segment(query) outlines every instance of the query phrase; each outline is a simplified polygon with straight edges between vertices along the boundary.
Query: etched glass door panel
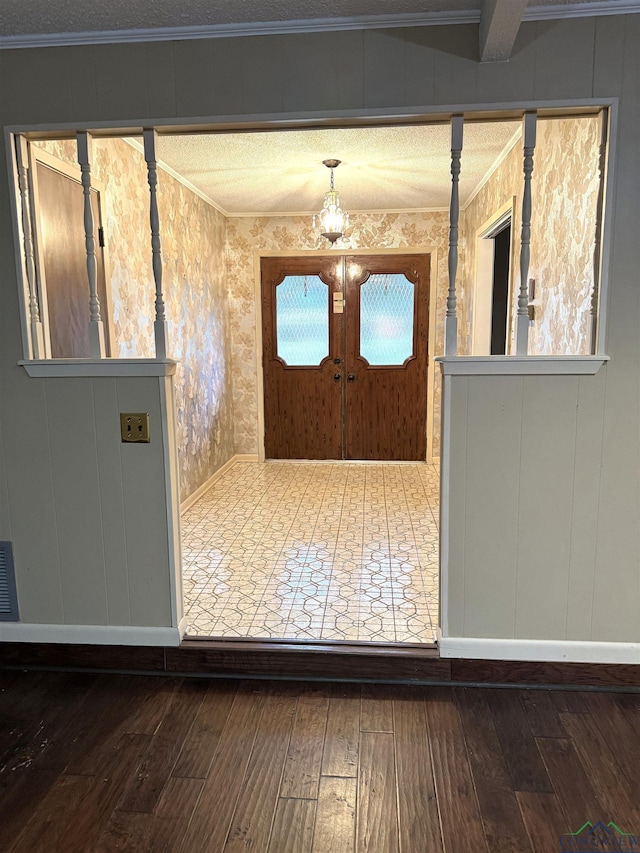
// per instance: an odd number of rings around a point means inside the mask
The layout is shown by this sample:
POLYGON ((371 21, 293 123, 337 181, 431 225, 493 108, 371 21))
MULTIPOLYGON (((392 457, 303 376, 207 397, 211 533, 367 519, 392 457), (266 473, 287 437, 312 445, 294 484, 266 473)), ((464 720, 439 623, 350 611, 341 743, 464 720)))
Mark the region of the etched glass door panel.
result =
POLYGON ((276 287, 276 345, 277 355, 289 366, 318 366, 329 354, 329 287, 316 275, 295 276, 289 275, 276 287))
POLYGON ((388 273, 371 275, 360 287, 360 353, 371 365, 402 366, 414 353, 414 311, 415 285, 402 274, 388 273))

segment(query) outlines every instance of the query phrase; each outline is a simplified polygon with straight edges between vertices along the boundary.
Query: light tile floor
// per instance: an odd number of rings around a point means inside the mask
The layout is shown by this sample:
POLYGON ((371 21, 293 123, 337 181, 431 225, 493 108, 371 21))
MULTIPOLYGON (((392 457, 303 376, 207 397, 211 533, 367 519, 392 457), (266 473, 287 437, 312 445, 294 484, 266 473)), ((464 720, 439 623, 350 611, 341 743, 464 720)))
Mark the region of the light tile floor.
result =
POLYGON ((187 635, 208 636, 433 643, 438 609, 438 519, 439 473, 436 465, 281 462, 256 463, 236 462, 193 507, 182 516, 182 545, 187 635))

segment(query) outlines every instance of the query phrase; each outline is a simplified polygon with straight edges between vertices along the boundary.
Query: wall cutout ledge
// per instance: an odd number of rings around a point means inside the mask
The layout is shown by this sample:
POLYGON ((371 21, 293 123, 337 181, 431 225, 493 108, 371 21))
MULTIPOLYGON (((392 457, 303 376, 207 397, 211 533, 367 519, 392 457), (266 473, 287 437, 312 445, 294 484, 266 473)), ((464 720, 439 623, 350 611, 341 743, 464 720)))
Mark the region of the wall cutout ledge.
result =
POLYGON ((595 375, 610 358, 605 355, 590 355, 588 356, 444 356, 436 358, 443 375, 595 375))
POLYGON ((44 360, 20 361, 17 363, 24 368, 31 378, 86 377, 135 377, 166 376, 175 374, 177 361, 170 359, 163 360, 149 359, 107 359, 103 360, 81 359, 48 359, 44 360))

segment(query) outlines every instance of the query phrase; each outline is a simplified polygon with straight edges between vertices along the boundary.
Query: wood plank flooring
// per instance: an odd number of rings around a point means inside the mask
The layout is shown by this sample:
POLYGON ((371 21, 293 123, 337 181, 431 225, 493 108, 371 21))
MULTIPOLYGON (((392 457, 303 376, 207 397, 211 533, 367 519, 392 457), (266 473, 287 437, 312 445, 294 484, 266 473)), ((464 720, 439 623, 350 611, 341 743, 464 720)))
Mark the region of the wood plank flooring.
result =
POLYGON ((225 680, 0 670, 0 850, 15 853, 134 851, 138 853, 351 853, 553 853, 562 849, 560 835, 579 831, 583 824, 612 821, 623 830, 640 836, 640 697, 636 694, 481 688, 225 680))

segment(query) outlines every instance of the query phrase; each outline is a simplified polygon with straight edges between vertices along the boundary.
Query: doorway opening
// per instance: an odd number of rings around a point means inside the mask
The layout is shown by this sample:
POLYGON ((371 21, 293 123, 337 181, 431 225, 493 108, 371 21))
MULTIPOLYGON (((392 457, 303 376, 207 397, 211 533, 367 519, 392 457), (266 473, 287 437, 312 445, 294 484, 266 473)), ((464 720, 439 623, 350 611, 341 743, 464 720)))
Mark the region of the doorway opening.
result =
MULTIPOLYGON (((433 290, 432 356, 443 352, 446 303, 448 208, 450 193, 449 130, 444 123, 417 122, 403 125, 278 128, 222 133, 165 128, 158 138, 162 179, 158 200, 167 277, 166 308, 172 355, 178 362, 175 378, 179 477, 183 507, 185 611, 200 636, 253 636, 269 619, 245 618, 248 592, 266 553, 273 559, 262 574, 268 585, 275 583, 290 615, 314 610, 310 638, 318 637, 313 589, 326 589, 323 615, 329 616, 337 589, 357 589, 372 602, 370 613, 394 625, 394 636, 375 630, 377 642, 414 636, 401 623, 412 602, 399 591, 414 566, 437 573, 437 534, 419 525, 431 513, 437 531, 437 489, 426 499, 408 466, 425 464, 400 458, 385 464, 390 453, 352 450, 343 433, 338 466, 329 461, 268 463, 253 469, 265 416, 257 392, 262 376, 255 339, 262 333, 255 313, 252 262, 257 256, 330 253, 310 224, 325 185, 313 187, 312 168, 331 152, 345 158, 343 193, 353 217, 337 248, 341 254, 412 251, 409 247, 434 247, 433 272, 439 267, 440 287, 433 290), (200 623, 198 612, 212 614, 209 603, 236 609, 236 624, 200 623), (319 500, 315 516, 304 514, 311 497, 319 500), (350 495, 359 491, 364 509, 361 515, 350 495), (405 494, 408 510, 397 509, 396 496, 405 494), (281 474, 282 498, 270 488, 281 474), (250 577, 243 579, 232 571, 239 564, 250 577), (322 538, 323 532, 337 528, 341 536, 322 538), (418 500, 419 515, 413 514, 413 495, 418 500), (424 547, 433 533, 433 553, 424 547), (368 571, 372 583, 361 585, 368 571), (280 144, 288 156, 277 156, 280 144)), ((476 227, 505 196, 521 192, 521 156, 513 123, 493 115, 489 134, 475 118, 465 124, 464 168, 460 184, 459 355, 495 353, 512 348, 509 242, 514 221, 512 204, 508 230, 495 214, 478 235, 491 256, 485 291, 474 280, 476 227), (507 299, 497 270, 501 264, 507 271, 507 299)), ((95 140, 94 177, 104 182, 105 231, 111 262, 106 278, 113 286, 112 357, 153 358, 154 289, 149 262, 149 164, 139 140, 105 136, 95 140)), ((531 354, 580 352, 589 342, 584 313, 593 265, 590 251, 580 255, 588 274, 565 281, 575 245, 562 217, 553 227, 534 233, 536 258, 559 260, 546 278, 563 286, 539 290, 542 322, 532 323, 531 354), (568 310, 577 322, 548 328, 568 310)), ((597 144, 595 117, 562 118, 542 117, 551 151, 566 151, 566 138, 574 138, 582 121, 597 144)), ((590 193, 583 192, 580 176, 570 174, 572 186, 562 188, 591 233, 598 206, 592 201, 599 185, 592 157, 590 193)), ((68 128, 60 138, 30 142, 76 164, 78 153, 68 128)), ((376 364, 359 330, 349 336, 366 368, 405 370, 407 360, 376 364)), ((555 181, 565 170, 543 175, 542 212, 557 220, 555 181)), ((439 453, 440 386, 426 382, 433 399, 427 432, 439 453)), ((339 357, 346 376, 330 376, 345 401, 349 387, 348 343, 346 331, 339 357)), ((40 276, 22 275, 22 304, 44 285, 40 276)), ((341 403, 338 432, 347 433, 350 408, 341 403)), ((369 411, 360 420, 363 441, 374 433, 369 411)), ((46 314, 46 296, 40 293, 45 330, 53 331, 54 322, 46 314)), ((25 271, 33 260, 24 237, 25 271)), ((282 359, 286 367, 304 369, 311 366, 282 359)), ((366 405, 375 404, 375 393, 363 395, 366 405)), ((258 604, 269 606, 266 586, 258 604)), ((35 241, 45 228, 35 221, 35 241)), ((25 322, 25 352, 29 351, 29 331, 25 322)), ((360 297, 370 281, 360 281, 360 297)), ((364 621, 359 609, 356 628, 364 621)))
POLYGON ((183 546, 192 563, 185 576, 187 602, 198 591, 188 615, 187 635, 318 641, 433 644, 438 620, 439 564, 439 465, 427 463, 429 304, 430 253, 312 253, 294 256, 266 256, 256 259, 259 269, 256 329, 261 331, 257 346, 266 462, 237 461, 183 519, 183 546))
POLYGON ((490 218, 476 233, 476 269, 473 317, 472 350, 474 355, 505 355, 510 353, 511 340, 513 244, 512 237, 512 225, 514 221, 514 202, 510 201, 490 218))
POLYGON ((507 334, 509 295, 511 236, 511 217, 506 224, 492 237, 494 246, 494 255, 492 293, 492 315, 490 355, 504 355, 507 351, 507 334))

